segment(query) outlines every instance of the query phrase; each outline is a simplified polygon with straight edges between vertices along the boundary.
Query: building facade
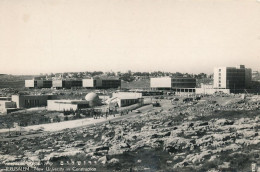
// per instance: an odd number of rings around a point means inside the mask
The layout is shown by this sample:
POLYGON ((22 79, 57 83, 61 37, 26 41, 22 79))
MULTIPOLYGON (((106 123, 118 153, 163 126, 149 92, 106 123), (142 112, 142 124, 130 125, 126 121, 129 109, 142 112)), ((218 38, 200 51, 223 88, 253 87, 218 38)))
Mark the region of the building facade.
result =
POLYGON ((88 79, 83 79, 82 82, 82 86, 86 88, 95 88, 102 89, 117 88, 121 87, 121 80, 119 79, 95 79, 92 78, 88 79))
POLYGON ((122 107, 129 106, 134 104, 138 104, 143 105, 144 101, 144 99, 142 97, 142 93, 125 92, 117 92, 119 93, 114 93, 112 94, 112 98, 106 100, 106 103, 110 105, 108 106, 115 105, 115 103, 118 107, 122 107))
POLYGON ((28 88, 51 88, 52 86, 52 81, 50 80, 37 80, 31 79, 33 80, 25 80, 25 87, 28 88))
POLYGON ((162 78, 151 78, 150 81, 150 85, 151 89, 160 90, 172 90, 176 92, 195 92, 196 83, 196 79, 192 78, 185 77, 177 78, 166 77, 162 78))
POLYGON ((214 68, 214 85, 213 83, 214 88, 219 89, 230 89, 232 93, 233 92, 236 90, 241 90, 245 89, 250 88, 251 83, 252 79, 252 70, 250 69, 245 68, 244 64, 239 66, 235 67, 218 67, 214 68))
POLYGON ((16 103, 18 109, 19 108, 29 108, 36 107, 47 106, 47 100, 55 99, 57 97, 54 95, 12 95, 12 101, 16 103))
POLYGON ((197 94, 208 94, 221 93, 219 92, 223 93, 230 94, 230 89, 217 89, 212 86, 214 85, 209 85, 201 84, 201 88, 195 88, 196 95, 197 94))
POLYGON ((74 110, 74 111, 79 109, 88 108, 89 108, 89 102, 84 100, 48 100, 47 104, 49 105, 47 107, 48 111, 59 111, 70 110, 74 110))
POLYGON ((10 101, 0 100, 0 113, 8 113, 8 111, 15 110, 16 108, 17 107, 15 102, 10 101))
POLYGON ((171 89, 171 84, 172 80, 171 82, 172 79, 169 77, 163 77, 161 78, 151 78, 150 81, 150 87, 154 89, 171 89))

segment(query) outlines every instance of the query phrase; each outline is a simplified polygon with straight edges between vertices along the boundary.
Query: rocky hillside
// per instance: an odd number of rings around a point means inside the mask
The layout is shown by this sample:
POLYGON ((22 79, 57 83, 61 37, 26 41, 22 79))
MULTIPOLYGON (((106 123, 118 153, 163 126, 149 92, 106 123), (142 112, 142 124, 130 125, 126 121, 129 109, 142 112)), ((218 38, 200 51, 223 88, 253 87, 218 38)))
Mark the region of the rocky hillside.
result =
POLYGON ((90 128, 88 127, 62 131, 57 133, 45 134, 39 137, 26 138, 10 141, 0 141, 1 158, 0 156, 1 168, 8 162, 19 162, 23 163, 34 162, 44 163, 49 161, 52 167, 61 167, 61 163, 63 168, 73 166, 72 161, 81 161, 81 164, 73 165, 82 168, 88 167, 95 168, 100 171, 176 171, 250 171, 252 163, 259 162, 260 154, 260 124, 259 101, 250 99, 246 100, 242 100, 222 105, 215 101, 211 101, 205 100, 195 103, 186 104, 182 103, 171 104, 169 100, 161 100, 162 107, 153 108, 149 111, 137 117, 117 122, 112 122, 90 128))

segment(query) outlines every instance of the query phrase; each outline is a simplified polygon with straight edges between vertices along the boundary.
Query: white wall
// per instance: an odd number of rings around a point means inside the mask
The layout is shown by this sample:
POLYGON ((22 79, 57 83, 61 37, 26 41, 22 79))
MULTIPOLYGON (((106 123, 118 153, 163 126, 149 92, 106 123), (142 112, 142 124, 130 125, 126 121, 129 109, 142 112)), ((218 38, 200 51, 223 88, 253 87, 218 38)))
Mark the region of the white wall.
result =
POLYGON ((4 113, 5 111, 6 113, 7 108, 16 108, 16 103, 11 101, 0 101, 0 112, 4 113))
POLYGON ((34 87, 34 80, 25 80, 25 87, 30 88, 30 87, 34 87))
POLYGON ((166 77, 162 78, 151 78, 150 81, 150 87, 153 88, 171 88, 171 78, 169 77, 166 77))
POLYGON ((85 87, 90 87, 90 88, 94 87, 94 79, 82 79, 82 86, 85 87))
POLYGON ((214 89, 208 88, 196 88, 195 91, 196 94, 215 94, 213 93, 222 91, 223 93, 230 94, 230 89, 216 89, 212 88, 214 89))
POLYGON ((215 68, 214 69, 214 85, 213 83, 214 88, 226 88, 226 74, 227 68, 225 67, 217 67, 215 68), (221 81, 221 87, 219 87, 219 81, 221 81), (221 69, 221 72, 219 72, 219 69, 221 69), (221 76, 221 79, 219 79, 219 76, 221 76), (221 75, 218 74, 220 73, 221 75))
POLYGON ((77 105, 75 104, 69 104, 69 103, 67 104, 63 103, 58 103, 63 101, 55 100, 48 100, 47 105, 47 110, 52 111, 63 111, 65 108, 65 110, 69 110, 71 109, 75 110, 77 109, 77 105))
POLYGON ((20 100, 19 102, 19 96, 17 95, 12 95, 12 101, 16 103, 17 108, 20 108, 20 103, 19 105, 20 100))
POLYGON ((142 97, 142 93, 128 92, 116 92, 118 93, 114 93, 113 92, 112 97, 117 97, 121 99, 134 99, 141 98, 142 97))
POLYGON ((62 82, 62 80, 54 80, 52 81, 53 87, 63 87, 62 82))

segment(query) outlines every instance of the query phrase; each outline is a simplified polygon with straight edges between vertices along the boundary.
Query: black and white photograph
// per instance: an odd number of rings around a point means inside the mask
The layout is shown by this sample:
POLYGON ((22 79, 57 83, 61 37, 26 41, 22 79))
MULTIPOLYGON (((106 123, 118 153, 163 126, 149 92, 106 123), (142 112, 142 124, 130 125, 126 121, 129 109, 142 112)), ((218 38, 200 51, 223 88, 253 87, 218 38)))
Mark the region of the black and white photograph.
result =
POLYGON ((215 172, 260 172, 260 0, 0 0, 0 172, 215 172))

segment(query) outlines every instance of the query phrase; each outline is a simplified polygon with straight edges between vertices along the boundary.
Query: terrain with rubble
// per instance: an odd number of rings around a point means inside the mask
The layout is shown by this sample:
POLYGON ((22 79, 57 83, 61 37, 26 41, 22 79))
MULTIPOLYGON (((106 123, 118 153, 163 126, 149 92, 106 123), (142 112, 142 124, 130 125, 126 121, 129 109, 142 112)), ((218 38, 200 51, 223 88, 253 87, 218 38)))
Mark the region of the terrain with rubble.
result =
POLYGON ((210 171, 251 171, 251 164, 259 162, 260 156, 260 100, 257 96, 249 97, 243 99, 238 95, 235 96, 219 96, 203 97, 200 101, 188 103, 184 103, 180 101, 172 103, 171 100, 166 99, 158 100, 162 107, 150 107, 148 111, 141 113, 137 117, 119 121, 109 122, 96 126, 62 130, 63 131, 48 133, 43 133, 34 137, 22 138, 18 138, 0 141, 0 169, 4 168, 5 164, 14 162, 29 165, 29 162, 37 162, 39 167, 43 167, 45 162, 50 162, 52 167, 60 167, 61 165, 68 167, 73 165, 79 168, 89 167, 98 169, 96 171, 210 171))

